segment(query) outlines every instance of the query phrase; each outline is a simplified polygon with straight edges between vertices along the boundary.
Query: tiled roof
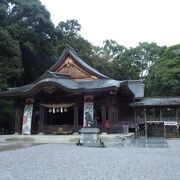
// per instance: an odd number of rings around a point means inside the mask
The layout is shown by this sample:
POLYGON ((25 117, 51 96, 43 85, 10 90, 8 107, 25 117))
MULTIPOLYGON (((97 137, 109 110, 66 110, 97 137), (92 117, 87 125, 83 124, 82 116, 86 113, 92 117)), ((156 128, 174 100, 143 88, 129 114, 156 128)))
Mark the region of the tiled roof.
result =
POLYGON ((92 92, 108 90, 118 90, 118 89, 123 83, 127 83, 127 81, 119 81, 108 79, 90 80, 86 80, 76 81, 72 79, 52 78, 44 78, 46 79, 41 79, 41 80, 35 83, 30 84, 23 86, 18 87, 9 89, 9 90, 4 92, 0 92, 0 96, 15 96, 20 95, 18 96, 29 94, 38 89, 39 88, 40 88, 47 85, 47 86, 51 85, 56 86, 63 90, 68 91, 75 92, 73 91, 88 92, 92 92))
POLYGON ((144 97, 144 84, 140 81, 134 81, 130 80, 126 81, 120 81, 111 79, 104 75, 99 72, 82 61, 74 49, 70 48, 66 48, 63 52, 59 60, 55 65, 50 68, 50 70, 45 73, 37 79, 32 83, 24 86, 12 88, 7 91, 3 92, 0 92, 0 97, 24 96, 34 92, 40 88, 44 86, 46 86, 53 85, 58 87, 63 90, 68 91, 93 92, 100 91, 113 90, 117 91, 119 88, 125 84, 125 91, 133 96, 134 93, 135 98, 140 98, 144 97), (55 72, 57 68, 61 65, 68 56, 69 56, 80 66, 88 72, 94 75, 100 79, 92 80, 81 80, 77 81, 72 79, 70 75, 60 74, 55 72))
POLYGON ((180 97, 166 97, 162 98, 143 98, 142 100, 132 103, 131 102, 131 106, 137 107, 152 106, 180 106, 180 97))

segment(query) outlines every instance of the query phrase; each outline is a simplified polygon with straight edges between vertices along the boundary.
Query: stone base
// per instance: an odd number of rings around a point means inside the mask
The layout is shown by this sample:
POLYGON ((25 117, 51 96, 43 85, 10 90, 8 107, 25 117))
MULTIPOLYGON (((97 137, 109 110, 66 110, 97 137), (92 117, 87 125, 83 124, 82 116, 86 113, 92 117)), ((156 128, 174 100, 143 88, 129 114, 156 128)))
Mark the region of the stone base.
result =
POLYGON ((20 133, 19 132, 15 132, 14 135, 20 135, 20 133))
POLYGON ((99 132, 101 131, 97 128, 92 128, 89 127, 85 128, 81 128, 80 132, 81 136, 80 134, 80 139, 78 143, 77 144, 77 145, 81 145, 91 147, 104 147, 104 144, 99 137, 99 132))
POLYGON ((39 132, 38 135, 44 135, 44 133, 43 132, 39 132))

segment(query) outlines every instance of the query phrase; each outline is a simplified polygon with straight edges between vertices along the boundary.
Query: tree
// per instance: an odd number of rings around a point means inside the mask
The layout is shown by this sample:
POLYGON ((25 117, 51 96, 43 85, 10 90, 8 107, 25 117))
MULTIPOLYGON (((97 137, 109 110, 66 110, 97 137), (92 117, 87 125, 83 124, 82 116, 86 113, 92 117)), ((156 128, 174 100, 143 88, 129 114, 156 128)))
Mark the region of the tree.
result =
POLYGON ((55 43, 55 31, 54 26, 50 19, 50 14, 41 3, 39 0, 28 0, 30 1, 22 0, 9 0, 1 2, 1 7, 7 7, 3 14, 8 18, 4 27, 15 41, 17 41, 19 45, 21 53, 21 59, 24 70, 21 83, 27 83, 31 82, 45 71, 49 66, 53 64, 55 57, 55 51, 54 47, 55 43))
POLYGON ((180 45, 176 45, 168 48, 166 50, 163 54, 161 59, 154 63, 146 80, 146 91, 147 95, 152 96, 179 96, 180 94, 180 65, 179 67, 180 61, 180 45))
POLYGON ((1 28, 0 29, 0 90, 3 90, 7 88, 8 86, 17 84, 16 83, 16 79, 18 79, 22 73, 23 71, 21 60, 21 54, 19 44, 16 40, 14 40, 8 32, 8 31, 1 28))
MULTIPOLYGON (((1 0, 0 3, 0 91, 5 89, 8 87, 12 87, 31 82, 44 72, 54 62, 55 56, 55 45, 56 39, 54 26, 51 21, 49 12, 41 4, 40 0, 1 0)), ((5 101, 0 101, 0 127, 8 127, 12 121, 14 117, 13 112, 13 108, 12 103, 5 101)))
POLYGON ((121 80, 129 79, 133 79, 138 77, 138 73, 135 71, 133 66, 129 60, 128 56, 127 58, 127 53, 128 49, 123 46, 118 44, 116 41, 112 40, 108 40, 104 41, 104 46, 102 47, 96 47, 96 49, 94 49, 94 55, 92 56, 93 62, 94 67, 101 71, 101 72, 114 79, 121 80))
POLYGON ((86 61, 86 63, 91 64, 91 62, 90 58, 92 54, 93 48, 93 46, 85 39, 80 35, 81 25, 77 22, 79 21, 75 20, 71 19, 73 20, 68 20, 65 22, 60 22, 56 28, 57 44, 56 48, 57 50, 57 57, 59 57, 63 50, 67 47, 71 47, 75 49, 78 53, 82 59, 86 61))
POLYGON ((110 61, 116 59, 120 59, 123 55, 125 51, 126 50, 128 49, 123 46, 118 44, 116 41, 112 40, 105 40, 103 43, 104 45, 102 49, 100 50, 102 51, 101 54, 110 61))
POLYGON ((57 25, 56 29, 57 33, 58 33, 62 36, 77 37, 81 36, 80 35, 79 33, 81 29, 81 25, 79 24, 77 20, 72 19, 70 20, 65 21, 67 22, 62 21, 57 25))
POLYGON ((136 68, 138 72, 139 70, 139 77, 142 79, 144 79, 148 74, 151 67, 155 62, 157 60, 160 58, 166 48, 165 46, 163 47, 158 46, 156 43, 152 43, 142 42, 144 43, 139 43, 139 45, 138 46, 134 48, 130 48, 127 52, 127 56, 131 62, 135 69, 136 68))
POLYGON ((13 104, 12 101, 2 100, 0 100, 0 131, 1 129, 0 133, 7 134, 11 133, 13 132, 14 122, 15 112, 13 108, 13 104))

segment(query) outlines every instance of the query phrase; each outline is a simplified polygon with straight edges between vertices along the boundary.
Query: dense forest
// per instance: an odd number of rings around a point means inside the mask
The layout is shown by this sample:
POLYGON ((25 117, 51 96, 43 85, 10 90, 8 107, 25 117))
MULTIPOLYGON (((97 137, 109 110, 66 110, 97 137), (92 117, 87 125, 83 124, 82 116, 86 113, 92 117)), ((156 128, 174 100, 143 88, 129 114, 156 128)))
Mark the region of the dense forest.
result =
MULTIPOLYGON (((77 20, 72 19, 65 22, 61 22, 55 27, 50 18, 50 14, 45 7, 41 4, 40 0, 0 0, 0 91, 6 90, 9 87, 13 87, 28 84, 44 73, 47 69, 57 61, 64 48, 69 47, 75 48, 83 60, 90 65, 111 78, 119 80, 136 79, 141 79, 146 85, 146 96, 180 96, 180 44, 169 47, 165 46, 159 46, 154 42, 150 43, 146 42, 141 42, 135 47, 127 48, 119 44, 114 40, 105 40, 102 47, 96 46, 92 44, 86 39, 81 36, 81 26, 77 20)), ((11 102, 5 102, 1 100, 0 107, 1 116, 0 121, 2 122, 5 117, 11 117, 12 112, 9 110, 11 106, 11 102)))

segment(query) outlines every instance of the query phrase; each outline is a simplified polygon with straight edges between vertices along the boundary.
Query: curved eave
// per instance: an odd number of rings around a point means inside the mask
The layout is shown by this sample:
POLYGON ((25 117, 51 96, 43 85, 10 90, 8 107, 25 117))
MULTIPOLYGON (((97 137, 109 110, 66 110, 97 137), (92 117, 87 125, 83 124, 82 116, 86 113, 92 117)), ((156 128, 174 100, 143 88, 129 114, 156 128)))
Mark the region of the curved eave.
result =
POLYGON ((0 93, 0 97, 13 97, 18 96, 20 97, 31 96, 35 94, 40 91, 42 87, 47 86, 54 86, 58 88, 67 92, 77 92, 82 90, 82 88, 74 88, 74 89, 66 87, 59 83, 50 81, 46 81, 48 82, 41 82, 37 84, 32 84, 32 87, 24 91, 21 91, 11 92, 11 89, 10 91, 2 92, 0 93))
POLYGON ((118 89, 118 87, 116 86, 112 86, 96 88, 90 88, 80 87, 72 88, 68 87, 56 82, 48 81, 46 82, 41 82, 37 84, 31 84, 33 85, 29 88, 23 91, 15 91, 10 90, 5 92, 0 92, 0 97, 8 98, 9 97, 25 97, 32 96, 39 92, 44 86, 53 86, 58 88, 66 92, 73 93, 89 93, 102 92, 113 91, 117 91, 118 89))
POLYGON ((78 92, 79 93, 91 93, 112 91, 113 94, 120 94, 121 96, 128 97, 134 97, 134 95, 128 86, 127 81, 119 81, 107 79, 84 81, 78 81, 67 79, 60 79, 48 78, 40 81, 35 84, 31 84, 19 87, 20 88, 14 88, 8 91, 0 93, 0 97, 12 97, 19 96, 21 97, 32 96, 38 92, 44 87, 49 86, 51 86, 58 87, 56 88, 65 92, 74 93, 78 92))

